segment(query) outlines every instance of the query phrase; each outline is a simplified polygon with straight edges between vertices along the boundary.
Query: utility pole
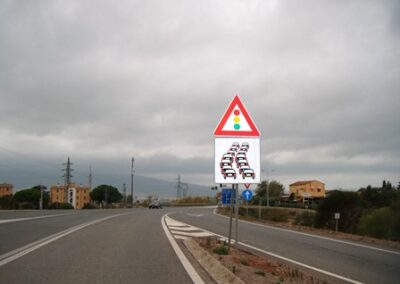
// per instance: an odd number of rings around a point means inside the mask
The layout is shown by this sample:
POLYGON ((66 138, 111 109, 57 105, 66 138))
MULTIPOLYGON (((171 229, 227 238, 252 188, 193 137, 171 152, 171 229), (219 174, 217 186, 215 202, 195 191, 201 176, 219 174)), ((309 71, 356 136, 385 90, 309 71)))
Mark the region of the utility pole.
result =
POLYGON ((131 199, 132 208, 134 203, 133 188, 133 184, 134 168, 134 157, 132 157, 131 162, 132 162, 131 167, 131 195, 132 201, 131 199))
POLYGON ((92 188, 92 169, 90 165, 89 170, 88 182, 89 184, 89 190, 93 189, 92 188))
POLYGON ((43 188, 42 184, 38 185, 40 186, 40 194, 41 192, 40 202, 39 207, 40 205, 40 210, 43 210, 43 188))
POLYGON ((62 165, 66 166, 66 168, 62 170, 66 172, 65 173, 62 177, 66 178, 65 179, 65 185, 64 190, 65 188, 64 196, 65 202, 68 203, 68 193, 72 177, 73 177, 71 173, 74 170, 70 167, 74 164, 70 162, 70 158, 69 156, 67 162, 62 164, 62 165))
POLYGON ((182 194, 181 187, 181 182, 180 175, 178 175, 178 179, 177 192, 177 200, 181 198, 182 194))
POLYGON ((124 207, 126 207, 127 202, 126 189, 126 185, 124 182, 123 187, 123 193, 124 203, 124 207))

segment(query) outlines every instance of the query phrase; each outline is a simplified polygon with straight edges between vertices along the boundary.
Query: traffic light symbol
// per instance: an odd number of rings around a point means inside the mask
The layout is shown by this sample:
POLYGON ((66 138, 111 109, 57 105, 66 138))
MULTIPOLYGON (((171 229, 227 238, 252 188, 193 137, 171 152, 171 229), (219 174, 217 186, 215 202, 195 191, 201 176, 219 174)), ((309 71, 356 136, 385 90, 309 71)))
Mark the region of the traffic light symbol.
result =
POLYGON ((239 114, 240 116, 240 112, 237 108, 235 111, 234 109, 234 119, 233 117, 234 123, 234 129, 236 130, 240 130, 240 119, 239 114))

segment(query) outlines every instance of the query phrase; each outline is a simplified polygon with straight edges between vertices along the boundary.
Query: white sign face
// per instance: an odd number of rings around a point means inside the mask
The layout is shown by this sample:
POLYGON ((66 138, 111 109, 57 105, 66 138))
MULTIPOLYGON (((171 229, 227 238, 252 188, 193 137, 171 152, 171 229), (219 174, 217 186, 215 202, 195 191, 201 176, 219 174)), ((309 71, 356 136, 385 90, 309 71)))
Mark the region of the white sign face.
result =
POLYGON ((239 184, 245 184, 260 183, 260 138, 215 138, 215 183, 220 184, 224 183, 239 184))
POLYGON ((68 203, 75 207, 76 205, 76 189, 74 188, 69 188, 68 191, 68 203))

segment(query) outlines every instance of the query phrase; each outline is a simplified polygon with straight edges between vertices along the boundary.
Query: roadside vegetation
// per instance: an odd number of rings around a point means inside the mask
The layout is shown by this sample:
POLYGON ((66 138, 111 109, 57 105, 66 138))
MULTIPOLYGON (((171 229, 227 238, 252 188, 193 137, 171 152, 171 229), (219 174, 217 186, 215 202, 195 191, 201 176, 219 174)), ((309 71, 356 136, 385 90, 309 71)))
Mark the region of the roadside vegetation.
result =
MULTIPOLYGON (((270 194, 270 203, 271 207, 266 207, 266 186, 265 182, 261 183, 256 190, 255 197, 248 207, 242 206, 239 209, 239 214, 244 217, 250 219, 259 219, 263 220, 323 229, 334 231, 336 227, 335 213, 340 213, 340 218, 338 221, 338 231, 346 233, 361 235, 395 241, 400 241, 400 183, 396 188, 389 182, 383 180, 382 187, 376 187, 368 186, 364 188, 360 188, 357 192, 352 192, 336 190, 329 194, 314 210, 279 207, 273 207, 278 204, 278 199, 284 187, 278 182, 274 181, 269 184, 270 194), (262 207, 257 206, 260 201, 262 207)), ((222 207, 219 212, 229 215, 229 207, 222 207)))
MULTIPOLYGON (((30 188, 21 190, 12 195, 0 197, 0 209, 39 209, 40 205, 41 191, 41 185, 37 185, 30 188)), ((42 186, 43 192, 43 208, 46 209, 49 207, 49 192, 45 191, 46 187, 42 186)))
POLYGON ((212 205, 216 205, 217 203, 215 198, 206 197, 202 196, 189 196, 187 197, 181 198, 170 202, 170 206, 191 206, 212 205))

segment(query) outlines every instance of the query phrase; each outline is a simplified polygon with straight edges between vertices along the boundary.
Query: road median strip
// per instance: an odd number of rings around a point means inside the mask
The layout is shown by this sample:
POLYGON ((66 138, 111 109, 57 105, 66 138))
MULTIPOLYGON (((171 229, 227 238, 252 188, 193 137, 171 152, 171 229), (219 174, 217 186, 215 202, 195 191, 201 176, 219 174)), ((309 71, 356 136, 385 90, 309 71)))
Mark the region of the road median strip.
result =
POLYGON ((200 264, 217 283, 225 283, 240 284, 244 284, 244 282, 224 266, 199 245, 196 241, 191 238, 183 241, 185 246, 200 264))
MULTIPOLYGON (((284 257, 279 255, 253 246, 242 242, 238 242, 238 246, 239 245, 248 249, 259 252, 265 255, 268 255, 281 260, 287 263, 290 263, 322 274, 331 277, 350 283, 357 284, 363 284, 363 283, 331 272, 312 266, 306 264, 289 258, 284 257)), ((173 219, 165 214, 165 216, 168 220, 172 224, 178 225, 182 227, 186 226, 195 228, 204 232, 211 236, 215 236, 221 240, 227 241, 227 238, 219 234, 202 229, 195 227, 173 219)), ((205 267, 204 269, 213 277, 205 267)), ((223 282, 219 282, 215 279, 216 283, 225 283, 223 282)), ((231 243, 236 243, 232 238, 231 243)), ((184 242, 190 239, 186 238, 185 237, 184 242)))

